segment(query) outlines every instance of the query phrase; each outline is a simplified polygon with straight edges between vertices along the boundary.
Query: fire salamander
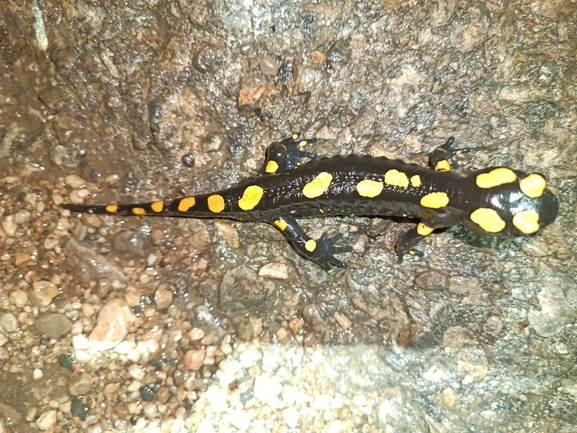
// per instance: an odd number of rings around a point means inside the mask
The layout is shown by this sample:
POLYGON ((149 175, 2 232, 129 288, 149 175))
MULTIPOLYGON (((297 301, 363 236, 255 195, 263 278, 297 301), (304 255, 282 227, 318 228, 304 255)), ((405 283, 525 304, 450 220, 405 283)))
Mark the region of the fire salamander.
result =
POLYGON ((354 155, 323 158, 304 150, 307 144, 314 143, 316 139, 302 140, 295 136, 272 144, 268 147, 265 161, 259 174, 225 190, 181 198, 140 204, 112 204, 101 206, 67 204, 63 207, 72 211, 103 214, 144 216, 148 215, 202 218, 223 218, 270 223, 281 232, 298 253, 329 271, 334 267, 347 267, 335 254, 351 252, 351 247, 336 245, 342 234, 330 237, 325 233, 318 239, 311 239, 295 221, 304 218, 350 215, 363 216, 400 216, 419 219, 418 225, 400 236, 394 247, 400 260, 404 254, 411 252, 416 244, 435 230, 461 224, 478 233, 504 237, 532 235, 555 221, 558 211, 558 199, 548 188, 544 176, 537 173, 528 174, 506 167, 493 167, 480 170, 464 177, 451 170, 450 160, 459 150, 453 148, 453 136, 430 154, 431 169, 386 158, 354 155), (310 158, 309 162, 301 164, 302 158, 310 158))

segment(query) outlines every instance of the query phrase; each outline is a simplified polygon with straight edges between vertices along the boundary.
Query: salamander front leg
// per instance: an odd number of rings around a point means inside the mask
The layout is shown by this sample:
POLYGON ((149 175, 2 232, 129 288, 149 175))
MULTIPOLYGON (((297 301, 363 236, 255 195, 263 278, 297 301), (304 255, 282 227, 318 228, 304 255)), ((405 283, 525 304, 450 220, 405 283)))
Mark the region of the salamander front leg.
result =
POLYGON ((306 145, 314 143, 318 140, 314 139, 299 139, 298 135, 295 134, 291 137, 281 141, 273 143, 267 147, 265 163, 260 171, 263 174, 276 174, 291 171, 295 166, 299 165, 299 161, 303 158, 318 159, 318 156, 314 153, 302 150, 306 145))
POLYGON ((431 153, 430 158, 430 163, 433 168, 437 171, 449 171, 453 168, 457 168, 460 166, 455 161, 451 162, 451 158, 462 153, 467 153, 471 150, 468 148, 457 149, 453 148, 454 142, 454 137, 449 137, 444 144, 438 147, 431 153))
POLYGON ((342 238, 342 234, 338 234, 330 239, 325 231, 319 239, 315 240, 308 236, 300 227, 294 218, 287 216, 279 216, 273 220, 273 223, 291 244, 298 253, 304 257, 316 263, 328 272, 332 272, 331 267, 347 268, 346 264, 333 256, 336 254, 343 253, 352 251, 352 248, 348 246, 341 247, 334 244, 342 238))

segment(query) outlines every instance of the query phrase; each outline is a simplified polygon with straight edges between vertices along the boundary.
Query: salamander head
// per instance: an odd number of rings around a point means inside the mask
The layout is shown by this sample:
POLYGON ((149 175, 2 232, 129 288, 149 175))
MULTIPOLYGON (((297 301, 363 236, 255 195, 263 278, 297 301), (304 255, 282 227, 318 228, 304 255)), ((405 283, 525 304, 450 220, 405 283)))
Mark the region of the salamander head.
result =
POLYGON ((472 200, 476 206, 464 219, 463 223, 470 228, 481 233, 486 233, 502 237, 512 237, 533 235, 546 226, 554 222, 557 216, 559 206, 557 198, 547 187, 546 181, 543 175, 536 173, 527 174, 523 172, 504 167, 484 169, 475 173, 470 176, 471 186, 475 188, 482 198, 481 200, 472 200))

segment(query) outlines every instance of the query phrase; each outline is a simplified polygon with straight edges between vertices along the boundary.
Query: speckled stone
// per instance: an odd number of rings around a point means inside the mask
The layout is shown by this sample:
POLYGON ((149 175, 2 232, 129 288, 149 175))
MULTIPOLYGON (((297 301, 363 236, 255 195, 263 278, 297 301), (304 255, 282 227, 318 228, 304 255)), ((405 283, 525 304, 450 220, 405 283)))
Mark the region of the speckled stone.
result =
POLYGON ((81 375, 82 376, 70 384, 69 389, 71 395, 76 396, 84 395, 89 392, 92 388, 94 383, 94 378, 92 374, 86 374, 81 375))
POLYGON ((33 292, 31 298, 34 303, 38 306, 48 306, 52 301, 59 293, 58 287, 52 282, 43 280, 44 281, 35 282, 33 285, 33 292))
POLYGON ((172 303, 173 299, 173 295, 171 291, 164 287, 160 287, 156 291, 154 296, 154 300, 158 309, 162 310, 169 307, 172 303))
POLYGON ((62 314, 57 313, 41 314, 34 322, 34 325, 40 333, 54 339, 57 339, 69 332, 72 328, 73 324, 67 317, 62 314))
POLYGON ((207 351, 200 349, 196 350, 189 350, 185 353, 183 357, 183 361, 187 368, 194 370, 199 370, 202 365, 207 351))
POLYGON ((57 420, 57 412, 54 410, 48 410, 40 415, 36 422, 37 426, 42 430, 48 430, 52 428, 56 422, 57 420))
POLYGON ((14 332, 18 329, 19 325, 17 318, 11 313, 7 313, 0 315, 0 326, 4 328, 7 332, 14 332))
POLYGON ((125 337, 128 332, 127 326, 135 321, 135 315, 129 307, 126 301, 122 299, 115 299, 108 302, 102 309, 98 317, 97 325, 91 333, 88 339, 91 348, 98 350, 107 350, 112 348, 119 344, 125 337))
POLYGON ((9 298, 11 303, 15 305, 16 307, 21 308, 25 306, 28 300, 28 294, 23 290, 16 290, 12 292, 11 291, 9 298))

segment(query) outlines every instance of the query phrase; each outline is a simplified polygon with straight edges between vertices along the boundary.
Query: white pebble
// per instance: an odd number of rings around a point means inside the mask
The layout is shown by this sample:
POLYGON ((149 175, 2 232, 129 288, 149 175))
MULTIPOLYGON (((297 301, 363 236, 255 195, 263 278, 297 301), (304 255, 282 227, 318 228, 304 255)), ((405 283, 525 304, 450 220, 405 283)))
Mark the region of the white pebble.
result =
POLYGON ((127 326, 133 323, 136 317, 125 300, 118 298, 107 302, 102 309, 99 314, 96 327, 92 331, 89 337, 89 342, 92 348, 98 351, 103 351, 113 348, 123 341, 128 332, 127 326))
POLYGON ((134 381, 130 383, 127 387, 127 390, 130 392, 138 391, 143 385, 143 383, 142 382, 138 380, 134 380, 134 381))
POLYGON ((343 429, 342 422, 341 420, 334 420, 328 425, 327 432, 330 433, 338 433, 342 432, 343 429))
POLYGON ((288 277, 288 268, 285 264, 279 263, 270 263, 265 265, 259 269, 258 275, 265 278, 286 280, 288 277))
POLYGON ((57 414, 55 410, 50 410, 40 415, 36 422, 37 426, 42 430, 47 430, 49 429, 56 423, 57 419, 57 414))
POLYGON ((8 333, 14 332, 18 329, 19 325, 18 321, 15 316, 11 313, 7 313, 0 316, 0 326, 2 326, 8 333))
POLYGON ((172 304, 173 300, 173 295, 171 291, 165 288, 161 287, 161 288, 157 289, 154 296, 154 300, 157 306, 157 308, 161 310, 167 308, 172 304))
POLYGON ((228 418, 231 424, 236 428, 240 430, 247 430, 250 426, 250 418, 245 411, 239 410, 234 410, 230 412, 230 413, 228 418))
POLYGON ((239 360, 243 368, 249 368, 257 364, 262 358, 261 352, 255 349, 250 348, 240 354, 239 360))
POLYGON ((58 287, 53 283, 49 281, 44 280, 33 283, 33 295, 32 299, 36 305, 42 307, 50 305, 52 301, 59 293, 58 287))
POLYGON ((144 379, 145 373, 142 367, 136 364, 133 364, 129 366, 128 371, 129 375, 133 378, 140 381, 144 379))
POLYGON ((298 424, 299 419, 299 415, 297 409, 293 407, 289 407, 289 408, 283 410, 282 415, 285 422, 289 428, 295 428, 298 424))
POLYGON ((219 369, 223 371, 225 373, 233 374, 233 375, 242 369, 242 367, 241 363, 233 359, 224 359, 219 365, 219 369))
POLYGON ((150 419, 154 419, 157 415, 158 412, 156 404, 149 402, 144 405, 143 410, 145 416, 150 419))
POLYGON ((29 222, 31 218, 31 212, 25 209, 20 209, 22 210, 17 211, 14 216, 14 222, 17 224, 24 224, 29 222))
POLYGON ((208 402, 214 412, 220 413, 224 412, 228 409, 227 398, 227 393, 228 392, 217 386, 213 385, 214 386, 210 386, 204 394, 204 397, 208 402))
POLYGON ((267 377, 266 375, 262 375, 255 378, 254 389, 254 396, 270 406, 273 409, 282 407, 283 405, 281 401, 279 400, 278 395, 282 393, 283 387, 279 381, 275 378, 267 377))
POLYGON ((2 223, 1 221, 2 228, 5 233, 7 237, 11 237, 15 236, 17 228, 17 226, 14 220, 14 215, 7 215, 2 218, 2 223))
POLYGON ((95 310, 93 305, 89 303, 83 303, 81 307, 83 314, 87 317, 91 317, 95 314, 95 310))
POLYGON ((69 175, 65 177, 65 184, 73 188, 79 188, 83 186, 86 182, 80 177, 76 175, 69 175))
POLYGON ((206 417, 199 423, 198 428, 196 432, 199 433, 215 433, 215 431, 212 425, 212 418, 208 416, 209 417, 206 417))
POLYGON ((38 380, 42 378, 43 378, 43 373, 41 369, 37 369, 37 368, 33 370, 33 378, 34 380, 38 380))

